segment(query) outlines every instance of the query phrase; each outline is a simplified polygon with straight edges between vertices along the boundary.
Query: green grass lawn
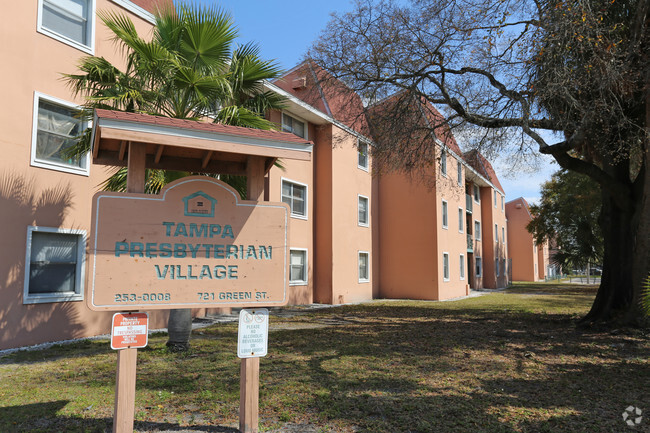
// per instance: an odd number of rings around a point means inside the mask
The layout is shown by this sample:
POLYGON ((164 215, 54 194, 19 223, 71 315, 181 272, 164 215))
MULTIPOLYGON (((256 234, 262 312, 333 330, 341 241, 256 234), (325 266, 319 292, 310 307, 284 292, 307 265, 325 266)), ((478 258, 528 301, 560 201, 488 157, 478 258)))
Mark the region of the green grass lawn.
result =
MULTIPOLYGON (((313 311, 288 318, 271 317, 269 355, 261 360, 260 425, 262 432, 278 429, 287 423, 315 426, 326 432, 650 432, 650 339, 646 330, 587 330, 575 328, 577 319, 586 313, 595 294, 594 287, 538 285, 518 285, 508 291, 452 302, 385 301, 313 311), (642 423, 632 429, 621 420, 624 409, 631 405, 645 410, 642 423)), ((60 432, 111 431, 116 355, 107 341, 87 341, 41 351, 21 352, 0 358, 0 432, 60 432)), ((177 430, 233 432, 238 423, 239 361, 236 357, 236 324, 227 324, 194 331, 191 352, 184 354, 169 353, 165 347, 166 335, 152 336, 148 348, 139 351, 136 408, 136 431, 177 430)))

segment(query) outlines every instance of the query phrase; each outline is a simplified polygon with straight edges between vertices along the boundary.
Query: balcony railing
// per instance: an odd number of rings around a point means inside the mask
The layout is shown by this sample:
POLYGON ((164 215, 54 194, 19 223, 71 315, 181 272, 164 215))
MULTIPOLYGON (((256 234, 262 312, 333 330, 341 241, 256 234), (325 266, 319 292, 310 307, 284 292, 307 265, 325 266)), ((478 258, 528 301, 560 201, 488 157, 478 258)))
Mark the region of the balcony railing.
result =
POLYGON ((467 252, 472 253, 473 253, 473 249, 474 241, 472 234, 467 234, 467 252))
POLYGON ((473 210, 473 203, 472 196, 468 194, 466 194, 466 212, 471 214, 473 210))

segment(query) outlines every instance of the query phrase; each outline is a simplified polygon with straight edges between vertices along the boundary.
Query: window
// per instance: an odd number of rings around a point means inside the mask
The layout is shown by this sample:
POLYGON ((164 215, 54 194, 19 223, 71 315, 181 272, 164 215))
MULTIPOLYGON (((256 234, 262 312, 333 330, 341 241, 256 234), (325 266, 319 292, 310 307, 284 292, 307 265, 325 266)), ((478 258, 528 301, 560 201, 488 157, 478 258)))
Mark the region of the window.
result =
POLYGON ((480 190, 478 186, 477 185, 473 185, 473 192, 474 200, 476 203, 480 203, 480 190))
POLYGON ((358 161, 358 167, 364 170, 368 171, 368 144, 357 139, 358 161))
POLYGON ((89 154, 76 158, 72 158, 66 155, 66 151, 76 144, 78 136, 86 129, 87 125, 82 120, 75 117, 79 112, 78 107, 70 103, 46 96, 35 92, 32 143, 31 164, 35 166, 63 171, 72 173, 88 175, 89 159, 89 154))
POLYGON ((458 210, 458 220, 459 232, 462 233, 463 233, 464 229, 464 213, 465 215, 463 208, 459 207, 458 210))
POLYGON ((449 228, 448 227, 448 205, 447 201, 443 200, 442 201, 442 227, 445 229, 449 228))
POLYGON ((476 257, 475 259, 475 263, 476 277, 481 277, 482 275, 482 261, 481 257, 476 257))
POLYGON ((27 233, 26 264, 23 304, 24 304, 83 300, 84 267, 86 235, 85 231, 30 226, 27 233))
POLYGON ((364 196, 358 195, 358 225, 366 227, 370 226, 369 225, 369 216, 368 218, 369 213, 368 208, 369 210, 369 199, 364 196))
POLYGON ((504 197, 503 195, 499 196, 501 197, 501 208, 503 212, 505 210, 504 205, 504 197))
POLYGON ((481 239, 481 228, 480 223, 479 221, 475 221, 474 226, 475 235, 475 239, 480 241, 481 239))
POLYGON ((498 278, 499 274, 499 260, 497 259, 495 259, 495 274, 498 278))
POLYGON ((499 242, 498 233, 498 226, 499 225, 495 224, 495 233, 494 231, 495 235, 495 242, 497 243, 499 242))
POLYGON ((291 216, 293 217, 305 219, 307 218, 307 187, 306 185, 282 179, 282 202, 287 203, 291 209, 291 216))
POLYGON ((359 282, 369 282, 369 253, 359 251, 358 256, 359 282))
POLYGON ((289 115, 282 113, 282 130, 285 132, 289 132, 303 138, 307 138, 306 133, 306 126, 305 122, 299 120, 289 115))
POLYGON ((462 170, 462 164, 459 160, 457 163, 457 182, 459 186, 462 186, 463 181, 462 170))
POLYGON ((93 55, 94 39, 94 16, 95 0, 39 0, 38 22, 37 31, 72 46, 93 55))
POLYGON ((447 156, 446 151, 442 150, 441 155, 441 163, 440 161, 441 169, 441 174, 444 176, 448 175, 447 174, 447 156))
POLYGON ((465 261, 465 256, 462 254, 460 254, 459 259, 459 265, 460 279, 463 280, 465 279, 465 264, 464 259, 465 261))
POLYGON ((450 279, 449 266, 449 254, 447 253, 443 253, 443 280, 445 281, 449 281, 450 279))
POLYGON ((498 207, 497 206, 497 192, 498 191, 494 190, 494 208, 498 207))
POLYGON ((290 285, 307 285, 307 249, 290 249, 290 285))
POLYGON ((502 243, 506 244, 505 243, 506 241, 505 234, 505 227, 502 227, 502 243))

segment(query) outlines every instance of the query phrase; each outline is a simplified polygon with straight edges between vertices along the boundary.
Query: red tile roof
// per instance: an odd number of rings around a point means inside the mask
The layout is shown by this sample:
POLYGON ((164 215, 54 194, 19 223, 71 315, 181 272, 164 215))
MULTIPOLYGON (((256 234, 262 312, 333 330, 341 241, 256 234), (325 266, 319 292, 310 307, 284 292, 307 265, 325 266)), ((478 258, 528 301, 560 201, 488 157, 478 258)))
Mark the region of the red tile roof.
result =
POLYGON ((359 133, 368 136, 369 130, 361 99, 358 94, 339 80, 332 77, 329 73, 312 61, 306 61, 272 83, 306 103, 328 115, 359 133))
POLYGON ((467 163, 471 166, 480 174, 486 178, 494 184, 499 190, 505 194, 505 192, 497 177, 495 172, 492 166, 488 160, 476 150, 471 150, 462 155, 467 163))
POLYGON ((202 121, 180 119, 137 113, 125 112, 101 109, 96 109, 95 113, 98 119, 110 119, 138 123, 142 123, 166 127, 171 127, 204 132, 222 134, 235 136, 255 138, 274 141, 307 145, 312 145, 313 143, 292 133, 276 131, 225 125, 218 123, 210 123, 202 121))

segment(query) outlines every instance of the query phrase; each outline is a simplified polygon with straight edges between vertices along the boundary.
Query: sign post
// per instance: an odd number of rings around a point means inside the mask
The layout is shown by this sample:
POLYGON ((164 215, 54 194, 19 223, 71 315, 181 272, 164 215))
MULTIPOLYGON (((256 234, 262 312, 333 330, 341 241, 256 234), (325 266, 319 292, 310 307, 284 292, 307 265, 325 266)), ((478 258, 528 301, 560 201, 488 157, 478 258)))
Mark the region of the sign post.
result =
MULTIPOLYGON (((167 185, 158 195, 99 192, 94 197, 90 245, 87 301, 89 308, 96 311, 132 311, 156 309, 279 306, 287 303, 288 273, 289 266, 288 233, 289 207, 283 203, 242 201, 231 187, 214 178, 194 176, 180 179, 167 185), (129 276, 123 280, 114 277, 119 274, 129 276)), ((118 351, 114 433, 131 433, 133 429, 137 350, 132 344, 118 351)), ((242 358, 240 422, 244 433, 258 432, 259 358, 242 358)))
POLYGON ((240 431, 246 433, 258 433, 259 411, 259 358, 267 355, 269 318, 268 310, 264 308, 258 309, 241 309, 239 318, 238 339, 238 357, 242 359, 241 368, 240 397, 240 431))

